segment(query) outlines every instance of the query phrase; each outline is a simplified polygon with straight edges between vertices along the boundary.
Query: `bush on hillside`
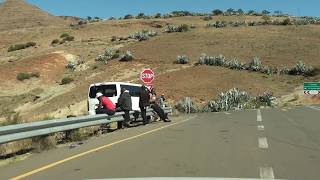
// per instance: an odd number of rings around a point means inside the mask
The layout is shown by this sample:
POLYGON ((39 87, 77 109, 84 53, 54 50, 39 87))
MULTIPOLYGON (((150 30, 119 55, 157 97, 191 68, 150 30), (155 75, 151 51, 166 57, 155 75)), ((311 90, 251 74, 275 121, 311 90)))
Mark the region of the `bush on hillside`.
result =
POLYGON ((28 42, 25 44, 20 44, 12 45, 8 48, 8 52, 17 51, 15 50, 27 49, 25 48, 36 46, 36 43, 34 42, 28 42))
POLYGON ((64 38, 69 36, 69 34, 68 33, 64 33, 60 35, 60 38, 64 38))
POLYGON ((110 48, 106 48, 105 52, 104 53, 104 54, 98 56, 95 60, 97 61, 101 61, 106 63, 107 61, 118 58, 120 55, 120 51, 117 49, 110 48))
POLYGON ((283 20, 282 25, 290 25, 291 23, 291 22, 290 18, 287 18, 283 20))
POLYGON ((204 21, 209 21, 213 19, 211 16, 206 16, 202 18, 204 21))
POLYGON ((124 19, 133 19, 135 17, 133 16, 134 15, 128 14, 124 16, 124 19))
POLYGON ((147 40, 151 37, 153 37, 157 35, 158 33, 156 31, 150 30, 152 31, 146 30, 142 30, 144 31, 136 32, 134 33, 129 36, 131 39, 135 39, 141 41, 147 40))
POLYGON ((216 9, 212 11, 212 14, 215 16, 224 14, 223 13, 223 11, 219 9, 216 9))
POLYGON ((161 13, 158 13, 154 15, 154 18, 161 18, 161 13))
POLYGON ((64 85, 69 84, 74 81, 74 79, 70 77, 64 77, 61 81, 60 85, 64 85))
POLYGON ((302 61, 299 61, 295 66, 288 71, 288 74, 293 75, 297 75, 312 76, 314 73, 315 69, 311 66, 309 66, 309 67, 305 65, 302 61))
POLYGON ((51 45, 54 45, 59 44, 60 40, 58 39, 54 39, 51 43, 51 45))
POLYGON ((189 30, 189 26, 186 24, 182 24, 178 26, 172 25, 167 25, 166 30, 165 28, 165 32, 169 33, 176 32, 185 32, 189 30))
POLYGON ((34 72, 28 73, 20 72, 22 73, 18 73, 16 77, 17 80, 21 81, 35 77, 35 78, 39 78, 40 77, 40 73, 38 72, 34 72))
POLYGON ((121 56, 120 62, 121 61, 132 61, 134 58, 132 53, 130 52, 132 51, 127 50, 125 54, 121 56))
POLYGON ((208 27, 222 28, 227 26, 227 22, 225 21, 217 21, 215 22, 210 22, 205 26, 208 27))
POLYGON ((180 56, 181 55, 177 56, 176 63, 179 64, 188 64, 189 62, 189 58, 186 56, 184 55, 180 56))
POLYGON ((68 37, 64 37, 63 40, 63 41, 67 42, 65 41, 74 41, 75 37, 74 39, 74 36, 66 36, 68 37))

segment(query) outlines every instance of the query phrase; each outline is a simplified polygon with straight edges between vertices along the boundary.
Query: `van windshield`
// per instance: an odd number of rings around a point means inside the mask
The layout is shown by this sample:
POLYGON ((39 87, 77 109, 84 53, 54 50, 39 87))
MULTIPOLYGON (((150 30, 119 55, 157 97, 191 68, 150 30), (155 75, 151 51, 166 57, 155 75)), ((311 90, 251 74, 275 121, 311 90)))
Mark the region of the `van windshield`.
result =
POLYGON ((92 98, 96 98, 96 94, 97 92, 101 92, 104 96, 110 97, 114 97, 118 95, 117 94, 116 85, 100 85, 98 86, 91 86, 90 88, 89 97, 92 98))

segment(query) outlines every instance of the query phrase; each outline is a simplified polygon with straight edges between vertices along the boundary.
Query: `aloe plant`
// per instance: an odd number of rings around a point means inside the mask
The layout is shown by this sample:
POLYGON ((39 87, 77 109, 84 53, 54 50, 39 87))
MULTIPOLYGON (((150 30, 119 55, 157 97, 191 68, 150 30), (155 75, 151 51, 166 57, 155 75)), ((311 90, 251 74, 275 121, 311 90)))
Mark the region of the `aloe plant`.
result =
POLYGON ((181 55, 177 56, 176 63, 179 64, 188 64, 189 62, 189 58, 187 56, 183 55, 179 56, 181 55))
POLYGON ((131 33, 129 37, 132 39, 136 39, 140 41, 148 40, 151 37, 153 37, 157 35, 158 33, 155 31, 144 30, 142 31, 133 33, 132 35, 131 33))
POLYGON ((225 65, 227 67, 231 69, 239 70, 243 70, 245 69, 246 63, 244 62, 242 62, 236 58, 233 58, 235 59, 226 62, 225 65))
POLYGON ((131 51, 127 50, 125 54, 121 56, 120 62, 121 61, 132 61, 134 59, 133 55, 131 51))
POLYGON ((307 76, 312 74, 314 70, 314 68, 310 66, 309 67, 305 65, 302 61, 298 61, 298 62, 295 67, 294 66, 291 70, 290 68, 289 74, 294 75, 303 75, 307 76))

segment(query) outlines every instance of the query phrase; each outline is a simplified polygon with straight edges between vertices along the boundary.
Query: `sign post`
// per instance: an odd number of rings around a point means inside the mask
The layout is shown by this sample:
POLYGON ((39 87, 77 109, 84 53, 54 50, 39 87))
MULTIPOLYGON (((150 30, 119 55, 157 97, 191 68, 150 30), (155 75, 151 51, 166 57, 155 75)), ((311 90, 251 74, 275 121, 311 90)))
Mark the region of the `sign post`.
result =
POLYGON ((304 85, 304 94, 309 95, 320 95, 320 82, 305 82, 304 85))

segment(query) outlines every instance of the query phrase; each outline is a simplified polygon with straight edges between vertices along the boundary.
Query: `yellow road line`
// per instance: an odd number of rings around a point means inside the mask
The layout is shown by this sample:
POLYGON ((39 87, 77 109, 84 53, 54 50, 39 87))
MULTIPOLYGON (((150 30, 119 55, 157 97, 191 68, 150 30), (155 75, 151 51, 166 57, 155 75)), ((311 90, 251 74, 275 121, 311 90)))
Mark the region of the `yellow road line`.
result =
POLYGON ((9 180, 18 180, 35 174, 48 169, 56 166, 71 160, 84 156, 93 152, 98 151, 105 148, 110 147, 117 144, 134 139, 151 133, 161 130, 168 127, 183 123, 192 119, 196 117, 192 117, 185 120, 174 123, 160 127, 134 136, 117 141, 94 149, 92 149, 82 153, 69 157, 44 166, 39 168, 23 174, 12 178, 9 180))

